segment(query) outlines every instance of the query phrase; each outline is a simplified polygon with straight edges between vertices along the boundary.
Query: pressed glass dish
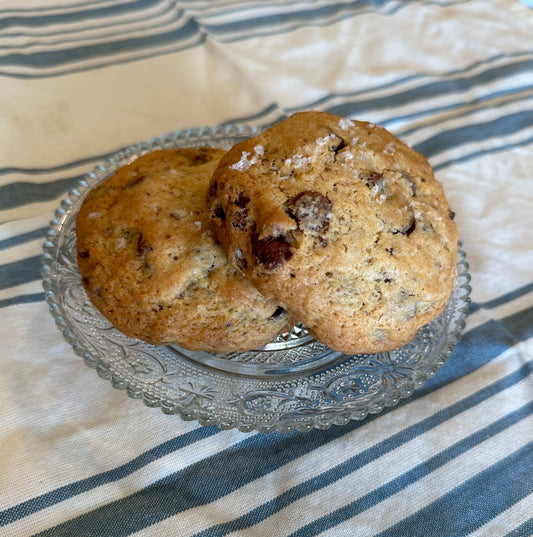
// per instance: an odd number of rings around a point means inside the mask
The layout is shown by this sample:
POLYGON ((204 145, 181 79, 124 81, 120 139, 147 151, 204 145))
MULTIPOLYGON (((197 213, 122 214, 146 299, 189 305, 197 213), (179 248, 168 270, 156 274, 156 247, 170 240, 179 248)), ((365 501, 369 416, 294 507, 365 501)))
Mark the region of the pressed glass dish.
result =
POLYGON ((370 355, 346 355, 333 351, 312 338, 304 326, 298 325, 265 347, 254 351, 221 355, 183 350, 176 345, 154 346, 126 336, 116 329, 93 307, 83 288, 77 265, 75 223, 77 213, 87 191, 136 158, 151 151, 175 147, 213 146, 228 149, 236 143, 257 133, 258 129, 245 126, 229 126, 212 129, 207 128, 178 131, 120 151, 86 176, 62 203, 50 225, 43 253, 43 284, 50 309, 58 327, 79 356, 102 377, 111 381, 113 387, 126 391, 128 395, 169 414, 179 414, 184 420, 196 420, 203 425, 216 425, 223 429, 235 427, 242 431, 279 432, 304 431, 363 419, 370 413, 377 413, 387 406, 394 406, 437 372, 454 348, 464 327, 470 292, 468 268, 464 253, 460 248, 454 290, 443 313, 419 331, 410 344, 390 352, 370 355))

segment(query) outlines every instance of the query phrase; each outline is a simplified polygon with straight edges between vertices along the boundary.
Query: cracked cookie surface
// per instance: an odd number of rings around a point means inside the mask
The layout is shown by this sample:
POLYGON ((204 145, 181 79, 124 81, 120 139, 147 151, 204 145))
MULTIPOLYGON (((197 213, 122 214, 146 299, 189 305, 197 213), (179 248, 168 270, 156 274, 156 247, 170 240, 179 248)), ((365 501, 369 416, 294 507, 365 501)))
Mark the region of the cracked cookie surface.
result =
POLYGON ((77 216, 77 257, 84 287, 96 308, 125 334, 156 344, 175 343, 192 350, 204 350, 218 353, 258 348, 274 339, 287 323, 288 315, 273 298, 266 299, 230 264, 222 246, 216 242, 205 206, 205 200, 210 178, 225 151, 214 148, 184 149, 154 151, 140 157, 89 192, 77 216))
POLYGON ((456 267, 458 234, 443 189, 425 158, 380 126, 346 119, 324 112, 302 112, 281 121, 257 136, 234 146, 221 161, 211 181, 208 196, 208 208, 218 237, 228 253, 230 261, 251 280, 264 296, 273 298, 304 324, 317 339, 334 349, 347 353, 370 353, 387 351, 408 343, 420 328, 442 312, 452 291, 456 267))

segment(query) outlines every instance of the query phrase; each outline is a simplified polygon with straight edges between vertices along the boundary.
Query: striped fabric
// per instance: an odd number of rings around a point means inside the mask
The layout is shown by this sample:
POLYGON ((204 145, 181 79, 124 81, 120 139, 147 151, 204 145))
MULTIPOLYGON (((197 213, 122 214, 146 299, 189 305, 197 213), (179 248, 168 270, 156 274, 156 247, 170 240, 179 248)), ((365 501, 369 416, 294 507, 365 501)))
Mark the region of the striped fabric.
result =
POLYGON ((533 535, 533 114, 533 10, 530 3, 513 0, 168 0, 0 0, 0 536, 238 536, 523 537, 533 535), (287 435, 225 431, 180 420, 132 400, 86 367, 54 326, 41 286, 40 257, 47 226, 68 190, 107 156, 130 144, 182 128, 233 123, 268 125, 298 110, 316 109, 382 124, 429 157, 454 209, 472 277, 472 302, 463 339, 438 374, 398 406, 341 427, 287 435))

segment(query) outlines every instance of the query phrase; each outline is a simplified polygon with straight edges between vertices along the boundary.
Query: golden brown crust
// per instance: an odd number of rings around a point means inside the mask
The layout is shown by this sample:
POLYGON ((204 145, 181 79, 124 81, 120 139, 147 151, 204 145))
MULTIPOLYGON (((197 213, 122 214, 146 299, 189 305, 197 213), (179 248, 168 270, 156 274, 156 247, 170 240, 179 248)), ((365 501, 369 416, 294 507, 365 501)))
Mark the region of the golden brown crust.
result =
POLYGON ((211 182, 208 204, 217 235, 227 251, 231 262, 245 274, 263 294, 279 301, 294 317, 303 322, 317 339, 337 350, 348 353, 369 353, 386 351, 408 343, 419 329, 442 311, 452 291, 456 267, 458 234, 442 188, 426 159, 381 127, 369 123, 352 121, 322 112, 306 112, 293 115, 256 137, 233 147, 220 162, 211 182))
POLYGON ((114 325, 126 334, 156 344, 175 343, 192 350, 205 350, 218 353, 258 348, 275 338, 287 322, 288 316, 273 299, 264 299, 251 284, 229 264, 224 250, 215 240, 205 206, 206 193, 211 175, 225 151, 213 148, 156 151, 141 157, 89 192, 80 210, 77 220, 77 253, 84 286, 92 302, 114 325))

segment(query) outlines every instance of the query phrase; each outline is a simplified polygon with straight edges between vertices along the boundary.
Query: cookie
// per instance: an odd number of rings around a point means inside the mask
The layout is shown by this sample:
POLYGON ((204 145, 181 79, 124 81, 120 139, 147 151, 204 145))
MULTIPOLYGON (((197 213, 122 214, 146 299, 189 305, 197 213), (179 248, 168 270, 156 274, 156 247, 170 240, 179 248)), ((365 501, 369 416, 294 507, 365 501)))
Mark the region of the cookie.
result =
POLYGON ((215 240, 205 205, 206 194, 210 178, 225 151, 213 148, 156 151, 141 157, 119 170, 87 195, 77 217, 77 257, 84 287, 93 304, 116 327, 127 335, 155 344, 175 343, 190 350, 202 350, 218 353, 258 348, 271 341, 286 326, 288 315, 273 298, 266 299, 230 264, 222 246, 215 240))
POLYGON ((260 135, 236 145, 224 156, 215 172, 209 188, 208 207, 218 237, 227 251, 231 262, 248 277, 264 296, 274 299, 305 325, 318 340, 336 350, 349 354, 385 352, 410 342, 420 328, 442 312, 453 288, 456 267, 458 234, 442 187, 425 158, 380 126, 365 122, 353 121, 323 112, 302 112, 279 122, 260 135))

